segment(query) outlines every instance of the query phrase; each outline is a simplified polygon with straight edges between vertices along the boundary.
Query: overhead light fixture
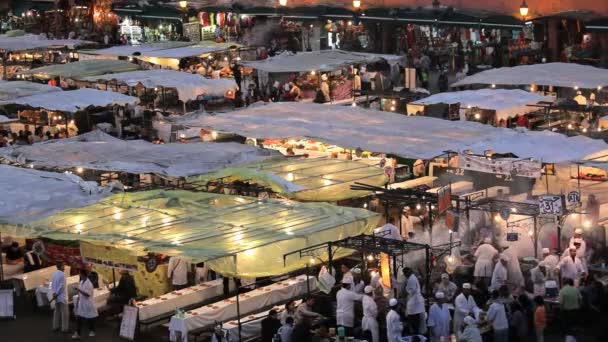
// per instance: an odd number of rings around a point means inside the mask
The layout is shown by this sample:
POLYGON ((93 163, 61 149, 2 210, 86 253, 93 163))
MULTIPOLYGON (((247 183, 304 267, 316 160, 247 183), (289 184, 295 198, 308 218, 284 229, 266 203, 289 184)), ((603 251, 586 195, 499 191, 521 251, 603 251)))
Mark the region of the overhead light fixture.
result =
POLYGON ((287 0, 279 0, 279 5, 282 6, 286 6, 287 4, 287 0))
POLYGON ((353 0, 353 7, 357 9, 359 9, 361 6, 361 1, 359 0, 353 0))
POLYGON ((186 9, 188 5, 187 1, 179 1, 179 5, 181 9, 186 9))
POLYGON ((521 15, 523 19, 524 21, 525 19, 529 13, 529 8, 526 2, 526 0, 523 0, 519 10, 521 15))

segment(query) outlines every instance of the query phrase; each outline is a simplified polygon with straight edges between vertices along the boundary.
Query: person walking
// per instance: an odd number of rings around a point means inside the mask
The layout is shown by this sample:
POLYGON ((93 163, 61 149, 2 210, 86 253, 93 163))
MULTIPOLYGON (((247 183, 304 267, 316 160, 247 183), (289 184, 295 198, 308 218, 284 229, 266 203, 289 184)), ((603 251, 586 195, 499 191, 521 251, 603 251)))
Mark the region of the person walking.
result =
POLYGON ((536 342, 544 342, 544 329, 545 331, 547 321, 545 305, 544 304, 544 300, 542 296, 535 296, 534 300, 536 307, 534 314, 534 325, 536 336, 536 342))
POLYGON ((51 286, 52 296, 51 303, 54 303, 53 318, 53 331, 60 331, 64 333, 68 332, 69 328, 69 310, 67 298, 67 291, 65 271, 65 267, 63 261, 59 261, 55 264, 57 269, 52 276, 51 286))
POLYGON ((80 280, 78 288, 78 297, 74 306, 75 315, 77 319, 77 329, 71 338, 76 339, 81 339, 82 334, 85 323, 88 323, 90 337, 94 337, 96 335, 95 330, 95 319, 99 316, 94 301, 94 287, 88 276, 88 273, 86 269, 82 269, 80 273, 80 280))
POLYGON ((509 325, 506 312, 505 305, 499 302, 499 293, 496 289, 492 293, 492 299, 493 301, 488 310, 486 320, 492 325, 494 332, 494 342, 509 342, 509 325))

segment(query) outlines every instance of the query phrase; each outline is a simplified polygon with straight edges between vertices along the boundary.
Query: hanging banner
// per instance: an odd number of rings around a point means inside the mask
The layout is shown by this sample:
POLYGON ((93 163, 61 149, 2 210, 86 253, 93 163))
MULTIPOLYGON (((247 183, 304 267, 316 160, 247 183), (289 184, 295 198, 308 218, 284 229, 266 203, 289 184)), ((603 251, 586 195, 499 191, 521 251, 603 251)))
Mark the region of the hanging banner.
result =
POLYGON ((441 187, 438 191, 438 206, 439 214, 442 214, 452 206, 451 199, 451 186, 449 185, 445 185, 447 186, 441 187))
POLYGON ((380 253, 380 263, 381 275, 382 285, 387 288, 391 288, 391 275, 390 262, 390 258, 389 254, 384 253, 380 253))
POLYGON ((80 248, 83 261, 90 264, 131 271, 137 271, 138 268, 137 263, 137 257, 130 255, 124 251, 112 247, 94 244, 86 242, 82 242, 80 248))
POLYGON ((507 175, 513 177, 515 176, 531 178, 541 178, 542 162, 531 160, 524 160, 513 158, 503 158, 494 160, 483 157, 467 155, 459 155, 459 166, 461 169, 494 174, 507 175))
POLYGON ((446 225, 448 229, 454 232, 458 232, 459 228, 459 215, 455 212, 451 210, 447 210, 445 214, 445 219, 446 225))

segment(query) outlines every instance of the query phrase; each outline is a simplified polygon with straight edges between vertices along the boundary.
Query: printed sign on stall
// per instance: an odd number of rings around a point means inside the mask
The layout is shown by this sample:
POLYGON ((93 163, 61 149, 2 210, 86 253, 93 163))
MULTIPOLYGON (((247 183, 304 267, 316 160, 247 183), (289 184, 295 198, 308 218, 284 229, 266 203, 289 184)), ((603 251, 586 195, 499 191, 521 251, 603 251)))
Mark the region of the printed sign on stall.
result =
POLYGON ((539 211, 541 215, 564 215, 564 205, 563 196, 557 195, 544 195, 539 197, 539 211))
POLYGON ((533 178, 541 178, 542 162, 531 160, 524 160, 513 158, 489 159, 485 157, 468 155, 459 155, 459 167, 462 169, 480 172, 503 175, 512 177, 515 176, 533 178))

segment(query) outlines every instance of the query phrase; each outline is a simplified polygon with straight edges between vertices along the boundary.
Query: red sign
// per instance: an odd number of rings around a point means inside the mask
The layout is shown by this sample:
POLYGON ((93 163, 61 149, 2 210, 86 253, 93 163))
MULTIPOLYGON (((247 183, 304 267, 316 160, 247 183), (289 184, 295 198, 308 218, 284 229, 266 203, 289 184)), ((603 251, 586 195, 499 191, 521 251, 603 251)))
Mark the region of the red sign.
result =
POLYGON ((448 186, 441 187, 438 191, 438 204, 439 214, 441 214, 451 207, 452 203, 451 202, 451 189, 450 185, 446 185, 448 186))

